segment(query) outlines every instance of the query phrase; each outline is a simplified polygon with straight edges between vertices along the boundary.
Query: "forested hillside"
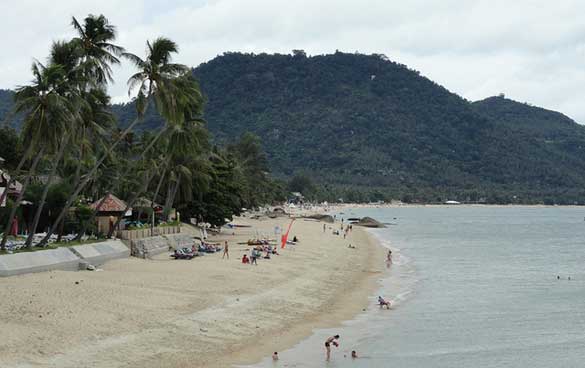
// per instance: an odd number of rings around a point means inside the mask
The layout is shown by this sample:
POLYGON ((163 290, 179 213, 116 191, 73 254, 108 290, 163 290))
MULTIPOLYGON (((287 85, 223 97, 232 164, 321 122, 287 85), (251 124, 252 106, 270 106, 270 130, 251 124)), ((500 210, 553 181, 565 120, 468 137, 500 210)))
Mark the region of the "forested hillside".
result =
MULTIPOLYGON (((216 142, 228 143, 248 130, 260 136, 273 173, 286 179, 302 173, 316 182, 322 197, 367 200, 398 198, 410 201, 434 202, 449 199, 498 203, 585 203, 585 129, 562 114, 522 104, 500 97, 493 97, 472 104, 405 66, 390 61, 382 55, 366 55, 339 53, 310 57, 298 50, 292 55, 280 55, 227 53, 199 66, 193 70, 207 99, 205 118, 216 142)), ((113 108, 123 126, 134 117, 132 105, 118 105, 113 108)), ((148 113, 141 129, 150 130, 161 125, 160 118, 148 113)))

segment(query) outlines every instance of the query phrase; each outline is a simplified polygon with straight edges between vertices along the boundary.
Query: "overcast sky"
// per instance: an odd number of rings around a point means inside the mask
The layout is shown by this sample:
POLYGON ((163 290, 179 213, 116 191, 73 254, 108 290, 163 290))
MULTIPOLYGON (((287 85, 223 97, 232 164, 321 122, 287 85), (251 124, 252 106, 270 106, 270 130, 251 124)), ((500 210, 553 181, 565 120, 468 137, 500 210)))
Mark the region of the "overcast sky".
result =
MULTIPOLYGON (((32 58, 44 60, 52 40, 71 38, 73 34, 70 24, 71 15, 81 19, 89 13, 106 15, 118 29, 118 43, 129 51, 143 56, 145 41, 163 35, 179 43, 180 53, 174 61, 194 66, 226 51, 290 53, 291 49, 303 49, 309 54, 321 54, 339 51, 386 54, 391 60, 405 64, 456 93, 470 100, 476 100, 501 93, 512 99, 563 112, 581 123, 585 123, 585 24, 584 18, 585 2, 574 0, 406 0, 174 0, 162 1, 116 0, 83 1, 79 0, 22 0, 3 2, 0 12, 0 41, 4 50, 0 58, 0 88, 11 88, 29 82, 32 58)), ((133 68, 126 63, 115 71, 116 84, 110 89, 115 101, 128 99, 125 82, 133 68)))

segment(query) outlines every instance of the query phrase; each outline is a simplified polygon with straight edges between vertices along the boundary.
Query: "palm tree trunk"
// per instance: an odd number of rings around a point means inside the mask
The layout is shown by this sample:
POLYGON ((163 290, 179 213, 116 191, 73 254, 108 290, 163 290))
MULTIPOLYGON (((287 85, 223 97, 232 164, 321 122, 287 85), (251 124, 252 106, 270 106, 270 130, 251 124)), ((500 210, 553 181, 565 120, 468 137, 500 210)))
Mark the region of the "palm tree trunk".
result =
POLYGON ((78 187, 77 186, 81 178, 81 169, 84 155, 83 148, 83 140, 79 148, 80 149, 79 154, 76 170, 74 178, 74 187, 78 187))
POLYGON ((47 195, 53 179, 56 173, 59 163, 63 156, 66 146, 68 142, 68 138, 66 134, 62 139, 58 153, 50 173, 47 179, 47 182, 44 189, 33 220, 32 226, 29 232, 29 234, 25 243, 25 247, 32 248, 32 242, 45 204, 47 195))
POLYGON ((31 144, 21 159, 15 171, 14 170, 15 175, 11 175, 9 181, 7 182, 5 191, 1 194, 0 195, 0 203, 3 203, 4 200, 7 196, 8 190, 13 183, 16 182, 16 173, 20 172, 20 171, 24 165, 25 162, 32 152, 34 145, 31 144))
POLYGON ((34 160, 31 166, 23 184, 22 183, 22 188, 14 205, 12 209, 7 223, 5 227, 4 233, 0 245, 0 250, 5 250, 8 234, 10 230, 13 220, 19 207, 27 187, 33 174, 38 164, 44 153, 45 148, 43 145, 34 160))
MULTIPOLYGON (((154 204, 157 196, 158 196, 161 187, 164 180, 165 176, 168 166, 169 161, 167 160, 165 163, 164 169, 161 175, 154 194, 151 201, 151 207, 153 212, 153 216, 154 216, 155 208, 154 204)), ((155 223, 151 222, 151 236, 154 236, 154 224, 155 223)))
POLYGON ((180 185, 180 181, 177 181, 177 182, 174 188, 170 199, 169 206, 169 212, 173 207, 176 195, 178 191, 180 185))
POLYGON ((164 126, 150 143, 144 150, 142 154, 144 156, 154 145, 162 135, 166 132, 167 128, 168 127, 164 126))
POLYGON ((165 221, 168 221, 168 218, 170 210, 170 200, 172 195, 173 187, 173 183, 169 181, 167 189, 167 193, 163 210, 163 213, 165 217, 165 221))
POLYGON ((77 187, 73 193, 66 202, 64 207, 57 218, 54 224, 50 228, 47 234, 40 243, 40 246, 44 246, 48 241, 55 230, 58 223, 62 220, 69 208, 80 193, 90 180, 104 160, 111 154, 114 149, 126 136, 143 118, 142 116, 138 116, 110 146, 98 161, 94 165, 85 178, 77 187))
POLYGON ((57 239, 57 243, 61 242, 61 241, 63 234, 64 228, 65 218, 63 218, 60 223, 59 227, 59 231, 57 239))

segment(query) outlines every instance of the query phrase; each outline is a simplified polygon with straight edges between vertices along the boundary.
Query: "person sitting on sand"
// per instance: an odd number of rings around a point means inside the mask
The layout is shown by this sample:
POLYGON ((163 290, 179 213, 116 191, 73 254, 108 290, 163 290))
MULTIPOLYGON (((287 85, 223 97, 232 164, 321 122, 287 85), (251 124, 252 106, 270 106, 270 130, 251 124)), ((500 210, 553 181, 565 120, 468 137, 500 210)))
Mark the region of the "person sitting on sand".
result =
POLYGON ((274 361, 278 361, 279 359, 278 353, 276 352, 274 352, 272 356, 272 360, 274 361))
POLYGON ((391 303, 380 296, 378 296, 378 301, 380 308, 387 307, 385 308, 390 309, 391 303))
POLYGON ((358 358, 357 352, 354 350, 352 350, 351 354, 351 358, 355 359, 358 358))
POLYGON ((298 237, 297 239, 296 234, 293 238, 293 240, 291 240, 295 243, 298 242, 298 237))
POLYGON ((246 254, 244 254, 242 258, 242 263, 245 264, 249 264, 250 262, 250 260, 246 254))
POLYGON ((330 337, 325 341, 326 355, 326 361, 329 361, 330 359, 331 348, 331 344, 335 345, 337 348, 339 345, 338 341, 340 337, 340 335, 335 335, 330 337))

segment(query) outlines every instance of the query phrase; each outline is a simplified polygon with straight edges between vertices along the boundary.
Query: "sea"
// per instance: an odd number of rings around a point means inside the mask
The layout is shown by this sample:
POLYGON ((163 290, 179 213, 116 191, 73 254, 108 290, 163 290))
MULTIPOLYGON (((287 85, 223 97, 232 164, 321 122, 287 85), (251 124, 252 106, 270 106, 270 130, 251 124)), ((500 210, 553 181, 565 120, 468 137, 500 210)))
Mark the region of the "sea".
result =
POLYGON ((388 224, 388 228, 370 230, 382 245, 393 251, 393 263, 388 265, 381 259, 385 272, 380 277, 378 290, 371 295, 369 307, 354 319, 334 328, 314 330, 312 335, 288 350, 279 352, 280 360, 274 363, 269 356, 253 367, 402 367, 414 368, 498 367, 564 368, 585 366, 585 207, 543 207, 433 206, 427 207, 372 208, 346 209, 338 217, 358 217, 369 216, 388 224), (324 339, 335 334, 341 335, 339 348, 333 348, 331 362, 325 362, 324 339), (389 310, 381 309, 375 304, 378 294, 390 300, 394 306, 389 310), (350 357, 352 349, 358 353, 357 360, 350 357))

